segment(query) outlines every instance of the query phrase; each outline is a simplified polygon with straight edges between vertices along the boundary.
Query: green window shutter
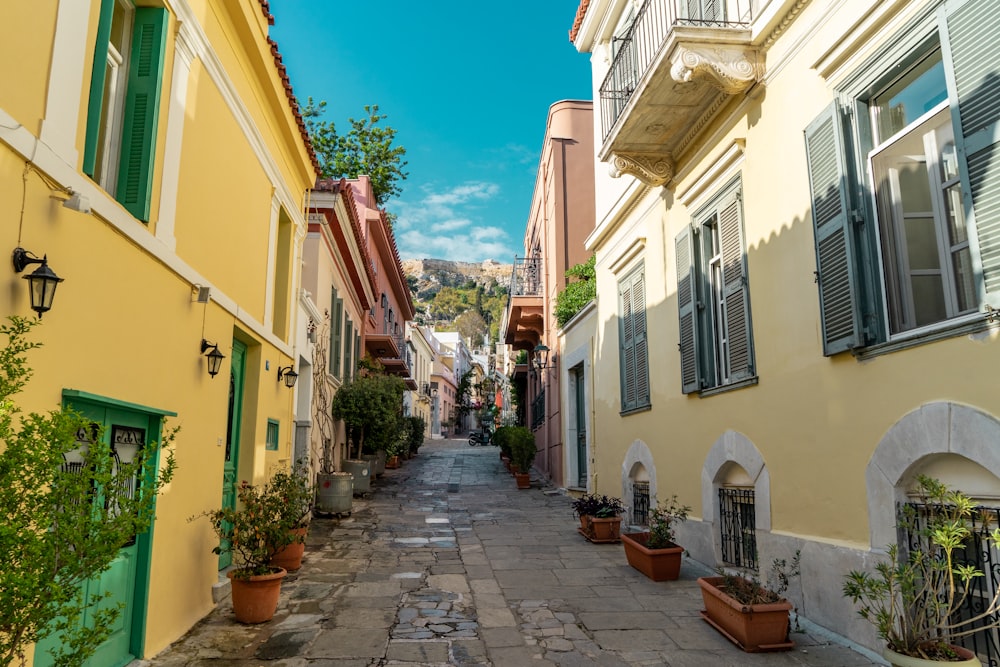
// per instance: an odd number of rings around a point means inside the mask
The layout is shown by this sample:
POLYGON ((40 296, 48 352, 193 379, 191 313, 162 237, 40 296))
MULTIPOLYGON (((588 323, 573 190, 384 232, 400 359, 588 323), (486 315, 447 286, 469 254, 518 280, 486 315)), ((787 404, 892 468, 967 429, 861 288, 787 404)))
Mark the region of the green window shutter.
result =
POLYGON ((130 60, 121 145, 117 199, 139 220, 148 221, 149 217, 157 127, 161 94, 168 13, 165 9, 140 7, 135 10, 132 50, 130 60))
POLYGON ((344 380, 349 381, 352 377, 353 373, 352 354, 353 324, 349 316, 346 319, 344 342, 344 380))
POLYGON ((113 14, 116 0, 102 0, 94 53, 88 105, 84 153, 83 172, 92 178, 95 172, 97 149, 103 115, 104 94, 108 53, 113 14))
POLYGON ((650 405, 648 346, 646 327, 646 311, 644 281, 644 272, 640 271, 634 278, 631 291, 633 327, 632 335, 633 339, 634 377, 636 407, 642 407, 650 405))
POLYGON ((338 378, 341 378, 341 362, 342 342, 343 320, 343 300, 337 297, 337 290, 334 288, 332 296, 332 310, 331 337, 330 352, 331 374, 338 378))
POLYGON ((636 406, 635 381, 634 336, 634 320, 632 312, 632 277, 630 276, 621 282, 619 288, 620 337, 621 411, 633 410, 636 406))
POLYGON ((361 343, 360 326, 355 330, 354 347, 354 358, 357 360, 356 363, 360 363, 362 357, 361 352, 361 343))
POLYGON ((996 39, 995 20, 1000 13, 1000 0, 951 1, 941 8, 942 41, 951 101, 951 110, 962 176, 963 202, 970 238, 978 242, 977 270, 982 274, 985 293, 982 298, 989 306, 1000 307, 1000 140, 1000 87, 997 80, 997 70, 1000 63, 1000 40, 996 39))
POLYGON ((737 382, 755 376, 748 283, 746 267, 746 256, 741 201, 741 191, 737 189, 724 199, 719 207, 718 221, 722 255, 723 285, 723 296, 726 314, 725 323, 730 381, 737 382))
POLYGON ((697 282, 695 274, 694 233, 692 226, 688 225, 675 239, 675 247, 678 285, 677 297, 679 316, 679 330, 680 338, 678 346, 681 359, 681 370, 682 392, 686 394, 698 391, 700 387, 700 379, 698 355, 697 306, 697 282))
POLYGON ((835 102, 805 129, 805 133, 817 266, 824 355, 829 356, 862 345, 862 336, 859 298, 855 262, 856 255, 851 232, 845 156, 839 108, 835 102))

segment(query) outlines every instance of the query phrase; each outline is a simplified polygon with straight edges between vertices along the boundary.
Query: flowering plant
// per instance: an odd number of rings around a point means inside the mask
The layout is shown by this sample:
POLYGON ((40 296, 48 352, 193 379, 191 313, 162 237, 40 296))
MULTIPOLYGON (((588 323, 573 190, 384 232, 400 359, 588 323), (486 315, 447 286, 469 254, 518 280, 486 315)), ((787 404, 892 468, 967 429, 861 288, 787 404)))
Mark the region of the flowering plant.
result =
POLYGON ((239 509, 225 507, 198 515, 208 517, 220 543, 211 551, 219 555, 229 553, 234 556, 236 567, 233 576, 242 579, 275 572, 269 562, 276 553, 292 542, 294 538, 289 529, 289 525, 281 520, 284 501, 270 485, 254 486, 243 480, 237 490, 239 509))

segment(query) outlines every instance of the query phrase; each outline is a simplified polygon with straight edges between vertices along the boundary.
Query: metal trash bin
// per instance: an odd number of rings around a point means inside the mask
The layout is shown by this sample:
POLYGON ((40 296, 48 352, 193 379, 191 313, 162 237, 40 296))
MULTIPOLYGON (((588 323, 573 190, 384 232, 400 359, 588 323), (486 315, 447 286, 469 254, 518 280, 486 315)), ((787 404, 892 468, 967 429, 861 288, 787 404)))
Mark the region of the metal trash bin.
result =
POLYGON ((352 510, 353 492, 354 487, 353 476, 347 472, 336 472, 332 473, 317 473, 317 487, 316 512, 330 514, 350 514, 352 510))
POLYGON ((367 460, 348 459, 342 462, 343 471, 353 474, 353 494, 362 494, 371 491, 371 465, 367 460))

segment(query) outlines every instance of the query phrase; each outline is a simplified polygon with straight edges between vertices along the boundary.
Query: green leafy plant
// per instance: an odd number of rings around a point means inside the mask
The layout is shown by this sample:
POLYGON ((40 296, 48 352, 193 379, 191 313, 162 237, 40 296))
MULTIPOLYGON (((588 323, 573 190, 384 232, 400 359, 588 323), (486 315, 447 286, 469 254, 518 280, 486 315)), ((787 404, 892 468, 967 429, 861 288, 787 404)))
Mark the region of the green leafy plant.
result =
POLYGON ((555 313, 558 325, 562 327, 568 322, 589 303, 596 298, 596 270, 595 266, 596 256, 592 255, 587 262, 575 265, 566 271, 566 276, 577 280, 568 283, 564 289, 558 293, 556 298, 555 313))
POLYGON ((675 538, 675 524, 680 523, 687 520, 691 507, 686 505, 681 505, 678 501, 678 497, 675 493, 669 500, 662 501, 650 511, 649 520, 649 536, 645 546, 650 549, 658 549, 673 546, 675 538))
POLYGON ((507 437, 511 450, 511 459, 513 464, 517 466, 519 471, 523 473, 529 472, 537 453, 534 435, 528 428, 521 426, 511 427, 507 437))
POLYGON ((501 456, 508 459, 512 459, 512 451, 511 442, 509 438, 511 432, 512 426, 501 426, 495 430, 492 436, 492 443, 500 448, 501 456))
POLYGON ((307 527, 310 521, 315 499, 315 488, 311 482, 307 462, 301 459, 290 469, 281 468, 274 472, 268 484, 270 492, 274 494, 280 502, 279 521, 289 530, 307 527))
POLYGON ((289 524, 282 519, 284 499, 270 484, 255 486, 243 480, 237 489, 238 508, 225 507, 207 512, 192 518, 207 517, 220 542, 212 551, 217 554, 231 553, 237 565, 232 576, 242 579, 275 572, 270 562, 274 555, 294 541, 289 524))
POLYGON ((324 178, 356 178, 361 175, 369 175, 377 204, 381 206, 401 192, 399 183, 407 178, 405 155, 405 147, 393 145, 397 130, 379 124, 389 116, 380 112, 378 105, 364 105, 365 116, 361 119, 349 118, 350 130, 345 134, 338 133, 333 122, 321 120, 327 105, 326 101, 315 102, 310 96, 302 109, 302 114, 324 178))
POLYGON ((387 448, 397 435, 402 414, 402 397, 406 386, 400 377, 362 370, 350 381, 341 386, 333 397, 331 411, 334 418, 345 422, 351 435, 357 457, 364 451, 370 453, 387 448))
POLYGON ((744 605, 765 604, 774 603, 783 599, 783 594, 787 591, 791 579, 800 575, 800 552, 796 551, 792 560, 782 559, 774 559, 771 564, 766 581, 762 581, 757 575, 746 577, 734 574, 723 569, 717 570, 723 579, 718 588, 728 595, 744 605))
POLYGON ((599 518, 608 518, 619 516, 624 513, 625 509, 623 501, 619 498, 605 495, 591 494, 586 494, 576 499, 571 503, 575 516, 589 516, 599 518))
POLYGON ((44 413, 22 413, 15 400, 32 376, 26 354, 41 345, 27 338, 37 322, 12 316, 0 329, 7 342, 0 352, 0 516, 0 553, 5 554, 0 572, 0 666, 24 661, 27 647, 57 632, 61 645, 52 652, 58 665, 80 665, 109 637, 122 608, 105 602, 109 594, 83 595, 84 584, 104 572, 118 555, 121 547, 148 529, 154 517, 155 499, 161 487, 172 479, 176 467, 171 446, 178 429, 166 432, 160 443, 148 443, 139 450, 132 462, 117 462, 101 428, 70 408, 44 413), (131 480, 142 480, 137 493, 131 492, 131 480), (168 455, 162 466, 158 464, 163 451, 168 455), (73 466, 66 463, 70 457, 77 459, 73 466), (88 624, 80 622, 86 613, 88 624))
POLYGON ((424 435, 427 425, 424 417, 417 415, 413 415, 407 418, 410 424, 410 428, 408 432, 408 451, 410 455, 415 455, 424 441, 424 435))
MULTIPOLYGON (((900 528, 918 539, 904 555, 896 545, 887 546, 888 560, 876 564, 874 573, 854 570, 846 574, 842 593, 858 606, 859 615, 873 624, 888 648, 900 654, 932 660, 946 660, 952 652, 948 645, 984 629, 1000 627, 995 617, 1000 607, 1000 591, 987 603, 978 600, 975 614, 966 617, 958 612, 968 603, 972 582, 984 573, 973 565, 960 562, 955 557, 964 551, 972 535, 970 525, 978 511, 971 498, 933 478, 922 475, 917 478, 916 499, 931 510, 922 520, 915 508, 907 504, 901 511, 898 523, 900 528)), ((994 548, 1000 545, 1000 528, 994 528, 986 539, 994 548)))

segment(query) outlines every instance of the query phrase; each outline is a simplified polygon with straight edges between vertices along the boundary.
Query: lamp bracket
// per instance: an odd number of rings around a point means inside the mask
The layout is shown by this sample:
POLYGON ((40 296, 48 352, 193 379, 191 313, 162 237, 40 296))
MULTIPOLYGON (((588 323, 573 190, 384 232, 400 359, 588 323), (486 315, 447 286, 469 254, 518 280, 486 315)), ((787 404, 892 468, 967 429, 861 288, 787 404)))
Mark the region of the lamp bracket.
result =
POLYGON ((40 258, 28 251, 20 247, 16 247, 13 252, 12 259, 13 266, 15 273, 21 273, 29 264, 47 264, 47 255, 40 258))

